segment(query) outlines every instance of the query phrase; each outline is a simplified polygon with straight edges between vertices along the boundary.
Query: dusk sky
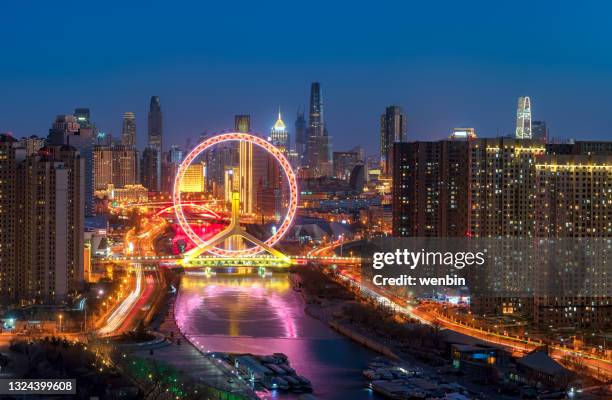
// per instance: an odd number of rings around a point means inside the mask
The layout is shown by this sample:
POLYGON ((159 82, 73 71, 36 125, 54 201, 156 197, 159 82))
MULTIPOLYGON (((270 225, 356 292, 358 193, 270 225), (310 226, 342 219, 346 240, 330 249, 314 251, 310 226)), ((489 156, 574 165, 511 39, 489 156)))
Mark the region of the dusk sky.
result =
POLYGON ((13 1, 0 4, 0 131, 12 131, 16 137, 34 134, 45 136, 56 114, 72 113, 75 107, 90 107, 93 121, 102 130, 119 136, 123 111, 136 112, 139 143, 144 144, 146 133, 146 114, 151 94, 160 96, 164 115, 164 144, 184 144, 186 138, 233 127, 233 114, 251 113, 254 130, 267 135, 280 105, 291 136, 297 108, 308 105, 310 81, 321 81, 328 130, 338 151, 362 143, 371 155, 378 151, 379 117, 386 105, 401 104, 408 117, 409 140, 443 139, 454 126, 473 126, 480 137, 514 132, 517 96, 528 95, 532 97, 533 119, 547 121, 551 136, 606 140, 612 138, 612 26, 609 22, 612 6, 602 1, 598 7, 575 1, 502 2, 486 1, 335 1, 273 2, 269 1, 189 2, 90 2, 82 1, 13 1))

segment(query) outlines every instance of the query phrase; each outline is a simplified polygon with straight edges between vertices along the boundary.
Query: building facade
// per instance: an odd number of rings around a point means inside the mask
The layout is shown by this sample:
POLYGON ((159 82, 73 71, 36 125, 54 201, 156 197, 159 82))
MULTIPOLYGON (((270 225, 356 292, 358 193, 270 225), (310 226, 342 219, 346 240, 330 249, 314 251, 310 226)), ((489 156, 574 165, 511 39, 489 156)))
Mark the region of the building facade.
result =
POLYGON ((380 164, 382 175, 389 177, 392 175, 392 168, 393 162, 392 158, 393 152, 393 144, 397 142, 405 142, 407 139, 407 117, 399 106, 393 105, 386 108, 384 113, 380 116, 380 164))
POLYGON ((147 167, 147 174, 152 174, 146 178, 148 182, 145 183, 143 178, 143 184, 151 191, 161 191, 162 183, 162 164, 163 142, 163 118, 159 96, 152 96, 150 100, 150 105, 148 115, 148 138, 147 149, 143 152, 143 160, 142 164, 144 169, 145 162, 147 167), (144 157, 147 152, 147 158, 144 157), (158 154, 153 154, 155 152, 158 154))
POLYGON ((308 128, 308 137, 306 145, 306 166, 310 171, 310 177, 332 176, 333 172, 332 149, 332 145, 331 138, 328 134, 325 122, 323 101, 320 83, 314 81, 311 85, 310 106, 308 128))
POLYGON ((161 162, 160 158, 161 154, 158 148, 149 146, 143 151, 140 171, 141 173, 141 182, 149 191, 158 192, 161 190, 161 162))
POLYGON ((14 139, 7 135, 0 135, 0 278, 0 295, 4 304, 55 304, 75 293, 78 283, 83 280, 83 249, 85 177, 85 163, 77 150, 70 146, 45 146, 37 154, 27 155, 25 149, 19 147, 14 139))
POLYGON ((135 114, 132 112, 125 112, 123 116, 121 136, 121 144, 125 146, 136 146, 136 125, 135 114))
POLYGON ((393 189, 393 234, 397 236, 418 237, 457 237, 480 238, 503 248, 502 256, 492 259, 488 267, 474 275, 470 289, 475 290, 471 306, 474 312, 488 314, 510 314, 521 313, 532 316, 540 327, 558 326, 605 327, 611 324, 609 285, 605 273, 609 268, 607 259, 597 259, 597 254, 604 254, 597 239, 612 237, 612 142, 579 142, 549 146, 537 139, 488 138, 484 139, 398 143, 394 144, 393 189))
POLYGON ((286 126, 281 116, 280 109, 279 111, 277 120, 271 130, 270 135, 270 142, 275 146, 280 149, 283 154, 284 154, 286 158, 290 150, 290 141, 289 134, 287 130, 286 126))

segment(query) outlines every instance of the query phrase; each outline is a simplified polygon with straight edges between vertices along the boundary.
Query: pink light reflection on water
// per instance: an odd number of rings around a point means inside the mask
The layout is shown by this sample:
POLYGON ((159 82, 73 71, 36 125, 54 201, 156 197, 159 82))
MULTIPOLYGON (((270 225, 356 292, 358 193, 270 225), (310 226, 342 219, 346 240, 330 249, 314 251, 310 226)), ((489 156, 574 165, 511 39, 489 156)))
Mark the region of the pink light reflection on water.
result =
MULTIPOLYGON (((361 372, 376 354, 340 336, 323 323, 304 314, 304 304, 300 295, 291 289, 288 276, 275 275, 271 278, 220 274, 211 277, 197 276, 185 276, 176 303, 177 318, 185 324, 183 331, 191 341, 203 352, 249 353, 267 355, 277 352, 286 354, 293 368, 312 382, 315 389, 314 395, 320 399, 343 400, 349 398, 357 400, 371 400, 373 395, 364 391, 361 372), (228 324, 237 323, 240 336, 231 336, 228 324)), ((298 398, 293 394, 281 394, 280 399, 286 400, 298 398)))
MULTIPOLYGON (((266 282, 254 282, 248 285, 236 284, 240 281, 228 279, 216 284, 211 284, 204 286, 202 291, 190 290, 181 290, 180 295, 183 299, 177 300, 176 318, 182 330, 187 320, 188 316, 192 316, 197 313, 201 313, 213 320, 218 320, 222 318, 206 307, 207 300, 229 295, 233 295, 238 298, 242 298, 251 299, 268 303, 264 308, 272 310, 277 319, 281 324, 284 338, 298 338, 298 331, 295 319, 295 315, 292 309, 294 305, 290 304, 281 296, 265 286, 266 282)), ((246 319, 241 322, 249 322, 246 319)), ((187 329, 189 332, 193 329, 187 329)))

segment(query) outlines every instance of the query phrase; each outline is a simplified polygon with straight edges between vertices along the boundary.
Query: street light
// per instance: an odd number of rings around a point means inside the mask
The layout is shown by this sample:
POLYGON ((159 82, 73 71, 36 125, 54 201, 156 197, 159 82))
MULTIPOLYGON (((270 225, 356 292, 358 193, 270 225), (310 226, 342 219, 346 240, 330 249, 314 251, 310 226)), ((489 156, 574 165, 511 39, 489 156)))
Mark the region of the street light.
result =
POLYGON ((59 331, 62 332, 62 321, 63 315, 61 314, 59 314, 59 331))

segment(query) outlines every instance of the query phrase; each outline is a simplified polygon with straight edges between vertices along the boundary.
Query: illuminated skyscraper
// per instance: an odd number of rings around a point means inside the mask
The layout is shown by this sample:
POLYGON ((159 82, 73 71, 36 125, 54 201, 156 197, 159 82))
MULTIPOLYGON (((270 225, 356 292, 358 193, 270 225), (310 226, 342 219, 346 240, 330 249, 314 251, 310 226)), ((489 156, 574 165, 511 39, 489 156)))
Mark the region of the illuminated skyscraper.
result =
POLYGON ((314 81, 311 85, 310 105, 308 133, 308 139, 306 149, 307 165, 311 171, 311 175, 315 177, 326 176, 331 176, 333 172, 332 169, 332 150, 331 139, 328 134, 325 123, 323 103, 320 83, 314 81))
POLYGON ((113 183, 116 188, 122 188, 128 185, 133 185, 139 182, 138 177, 138 152, 134 146, 128 145, 117 145, 112 147, 113 165, 113 183))
POLYGON ((206 180, 205 171, 205 163, 194 163, 189 165, 185 172, 181 184, 181 192, 190 193, 200 193, 205 192, 205 184, 206 180))
POLYGON ((115 188, 120 188, 138 183, 138 152, 135 147, 126 145, 104 146, 95 145, 93 151, 94 190, 106 190, 109 184, 113 184, 115 188))
POLYGON ((281 117, 281 113, 279 108, 278 118, 276 122, 272 128, 270 134, 270 139, 271 143, 282 151, 286 157, 290 149, 289 139, 289 135, 287 131, 286 126, 284 122, 281 117))
POLYGON ((516 131, 516 135, 515 135, 517 139, 532 139, 531 106, 530 98, 527 96, 523 97, 519 97, 518 102, 517 108, 516 131))
POLYGON ((393 151, 393 143, 406 141, 407 131, 407 119, 400 106, 393 105, 386 108, 380 119, 380 159, 381 171, 384 176, 389 177, 392 175, 392 167, 393 163, 392 159, 393 151))
POLYGON ((121 141, 122 145, 131 146, 136 146, 136 125, 135 116, 133 112, 125 112, 123 116, 123 120, 121 136, 121 141))
POLYGON ((109 146, 105 146, 95 145, 93 151, 93 174, 94 188, 96 191, 101 190, 106 190, 107 186, 113 182, 113 159, 112 148, 109 146))
MULTIPOLYGON (((160 99, 158 96, 152 96, 150 100, 150 106, 148 114, 148 141, 147 154, 147 168, 149 168, 148 174, 154 174, 150 177, 146 177, 150 186, 144 185, 144 186, 153 191, 160 191, 162 184, 162 158, 163 144, 162 140, 163 126, 163 120, 161 108, 160 99), (158 154, 155 156, 151 153, 155 150, 158 154), (149 164, 156 161, 156 165, 149 164)), ((143 159, 143 169, 146 161, 143 159)), ((143 158, 145 154, 143 151, 143 158)))
MULTIPOLYGON (((240 141, 239 144, 239 173, 240 191, 241 211, 246 214, 253 214, 253 198, 254 194, 253 181, 253 143, 240 141)), ((251 128, 249 115, 235 115, 235 131, 240 132, 250 132, 251 128)))

